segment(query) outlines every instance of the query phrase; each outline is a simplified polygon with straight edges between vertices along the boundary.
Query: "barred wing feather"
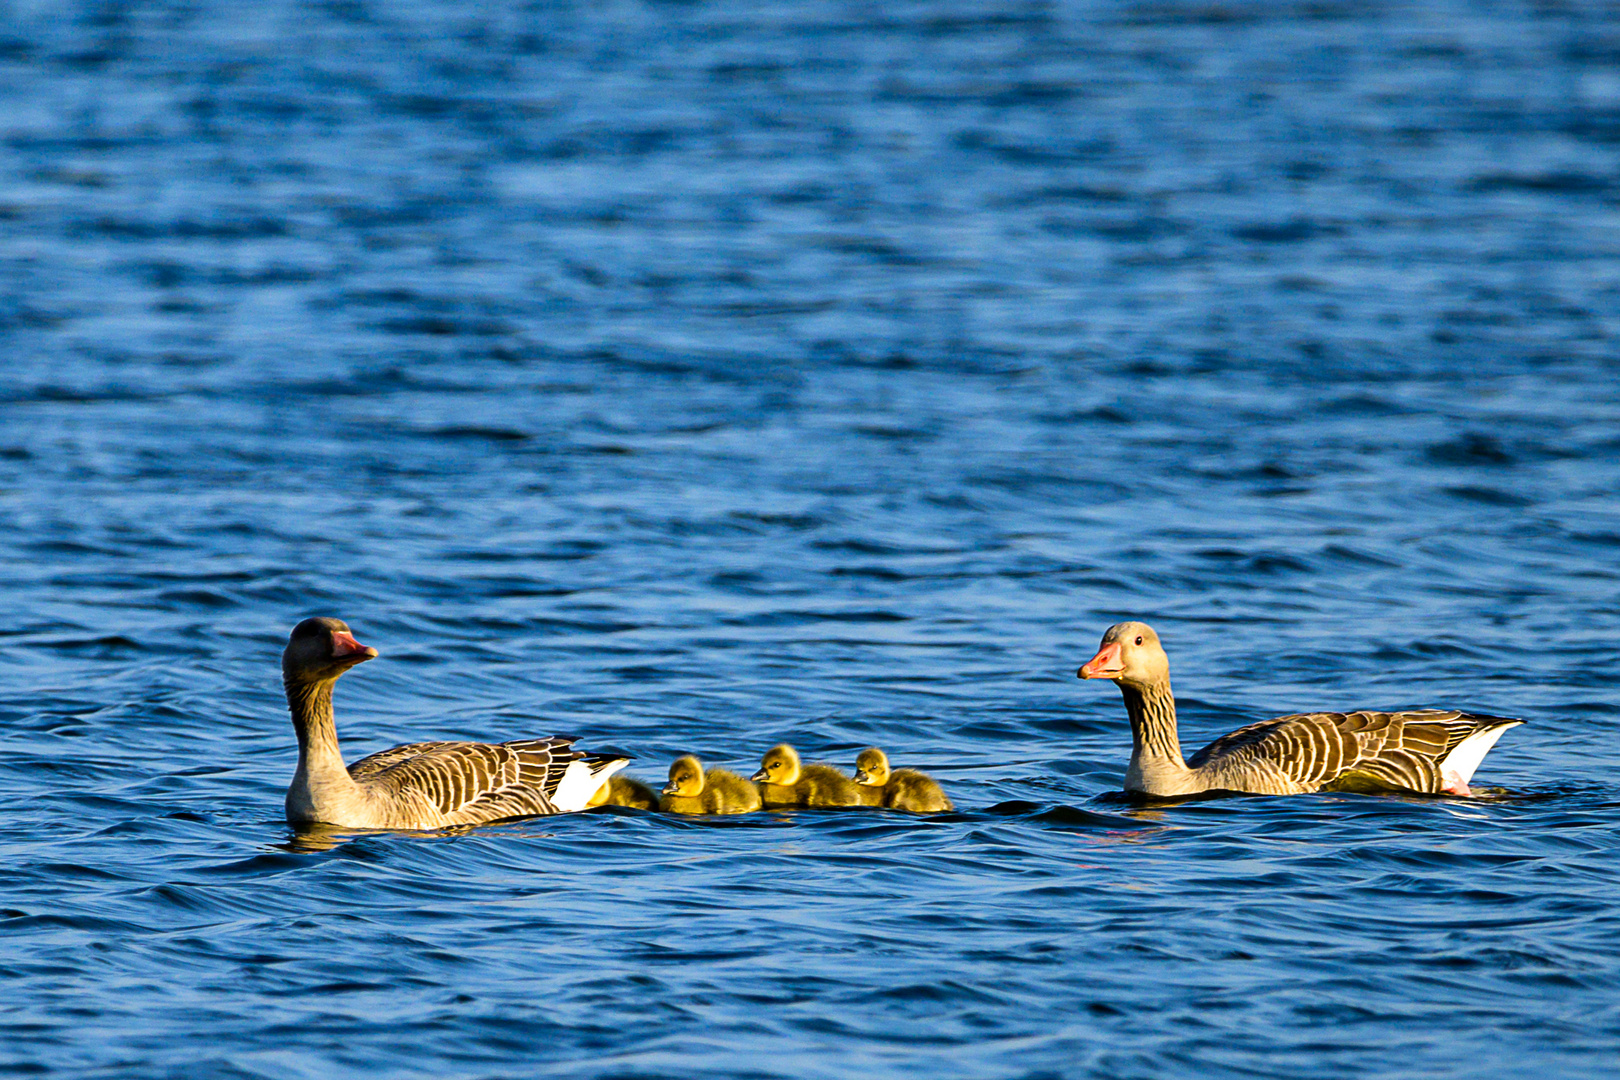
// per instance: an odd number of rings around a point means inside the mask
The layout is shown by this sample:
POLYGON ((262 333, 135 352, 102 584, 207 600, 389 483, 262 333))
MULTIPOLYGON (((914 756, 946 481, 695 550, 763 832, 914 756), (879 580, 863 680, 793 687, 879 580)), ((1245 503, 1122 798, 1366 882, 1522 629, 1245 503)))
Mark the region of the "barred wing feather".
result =
POLYGON ((384 750, 353 762, 346 768, 353 779, 363 783, 374 779, 391 767, 401 762, 441 748, 455 746, 460 743, 445 741, 431 741, 403 745, 384 750))
POLYGON ((587 757, 572 748, 572 739, 546 738, 499 743, 447 742, 419 743, 393 748, 355 762, 349 769, 352 778, 394 803, 413 802, 440 815, 446 824, 473 824, 513 817, 556 813, 552 799, 570 763, 587 757))
POLYGON ((1445 786, 1444 767, 1450 752, 1475 735, 1519 722, 1510 718, 1476 715, 1454 710, 1427 710, 1396 712, 1355 711, 1347 714, 1327 712, 1291 715, 1248 725, 1212 742, 1189 759, 1189 768, 1206 770, 1212 777, 1242 782, 1259 772, 1305 792, 1332 785, 1387 787, 1426 793, 1438 792, 1445 786))

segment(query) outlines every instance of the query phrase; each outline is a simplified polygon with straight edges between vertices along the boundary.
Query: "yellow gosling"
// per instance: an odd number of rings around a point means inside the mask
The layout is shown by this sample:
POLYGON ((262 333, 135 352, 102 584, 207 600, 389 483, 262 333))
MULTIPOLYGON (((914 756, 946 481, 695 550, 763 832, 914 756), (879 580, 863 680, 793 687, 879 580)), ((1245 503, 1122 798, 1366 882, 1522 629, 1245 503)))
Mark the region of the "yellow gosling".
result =
POLYGON ((753 783, 730 771, 718 768, 705 769, 697 757, 688 755, 676 760, 670 767, 668 784, 664 787, 657 807, 664 812, 682 814, 732 814, 761 810, 762 802, 760 793, 753 783))
POLYGON ((856 784, 847 776, 831 766, 816 764, 802 765, 797 751, 785 743, 768 750, 763 759, 761 768, 751 779, 761 784, 760 791, 765 806, 851 807, 861 805, 861 795, 856 784))
POLYGON ((614 774, 588 801, 587 806, 615 805, 653 810, 659 807, 659 797, 649 785, 621 774, 614 774))
POLYGON ((874 805, 914 812, 936 812, 953 810, 953 805, 938 783, 924 773, 909 769, 891 770, 886 754, 878 748, 867 748, 857 758, 855 780, 865 791, 878 793, 879 799, 874 805))
POLYGON ((884 807, 884 787, 880 784, 873 785, 863 778, 863 764, 874 751, 869 750, 864 752, 857 758, 854 776, 859 806, 884 807))

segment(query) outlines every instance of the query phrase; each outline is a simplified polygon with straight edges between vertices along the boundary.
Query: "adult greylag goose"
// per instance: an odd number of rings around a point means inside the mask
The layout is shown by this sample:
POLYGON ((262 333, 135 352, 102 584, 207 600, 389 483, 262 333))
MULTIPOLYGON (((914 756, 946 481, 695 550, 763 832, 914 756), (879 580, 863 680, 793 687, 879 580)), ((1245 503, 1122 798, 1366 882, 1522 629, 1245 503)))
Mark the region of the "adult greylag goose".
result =
POLYGON ((796 806, 825 807, 846 807, 862 805, 860 789, 849 777, 833 767, 821 764, 803 765, 797 751, 789 744, 780 744, 767 752, 762 761, 762 767, 750 778, 760 785, 760 794, 765 807, 796 806))
POLYGON ((953 805, 938 783, 922 772, 910 769, 891 770, 886 754, 879 748, 869 748, 858 754, 854 779, 863 791, 875 793, 879 798, 873 805, 914 812, 939 812, 953 810, 953 805))
POLYGON ((659 809, 665 812, 683 814, 722 814, 745 813, 761 809, 762 801, 758 788, 751 782, 723 768, 705 768, 697 757, 688 755, 675 760, 670 767, 668 785, 663 788, 659 809))
POLYGON ((470 742, 423 742, 394 747, 345 766, 339 748, 331 700, 335 681, 347 670, 378 655, 377 650, 360 644, 342 620, 310 617, 294 627, 282 658, 283 680, 299 747, 298 767, 286 797, 286 817, 295 827, 319 823, 349 828, 430 829, 581 810, 614 773, 630 760, 618 755, 588 755, 572 749, 572 738, 540 738, 493 744, 470 742))
POLYGON ((1133 733, 1133 752, 1124 785, 1126 791, 1171 798, 1210 790, 1281 795, 1323 790, 1395 790, 1427 794, 1471 795, 1468 782, 1486 754, 1506 730, 1524 721, 1449 710, 1322 712, 1285 716, 1248 725, 1218 739, 1184 761, 1180 747, 1167 657, 1154 630, 1141 622, 1123 622, 1106 630, 1097 654, 1078 671, 1081 679, 1111 678, 1121 690, 1133 733))

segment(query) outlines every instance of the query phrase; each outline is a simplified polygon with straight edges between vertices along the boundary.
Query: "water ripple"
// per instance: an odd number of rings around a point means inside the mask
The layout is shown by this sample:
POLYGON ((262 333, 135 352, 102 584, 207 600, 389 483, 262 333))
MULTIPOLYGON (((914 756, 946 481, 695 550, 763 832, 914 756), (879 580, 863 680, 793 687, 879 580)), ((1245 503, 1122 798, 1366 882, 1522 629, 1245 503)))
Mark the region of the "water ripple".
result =
POLYGON ((0 577, 11 612, 0 632, 0 845, 3 1072, 92 1077, 495 1076, 1001 1077, 1608 1076, 1620 1046, 1615 794, 1607 750, 1620 735, 1615 366, 1616 20, 1607 10, 1195 3, 613 5, 208 3, 19 7, 0 33, 0 339, 0 577), (630 772, 653 783, 678 753, 746 772, 780 739, 847 768, 867 744, 939 777, 959 809, 939 816, 799 811, 692 820, 626 809, 422 835, 289 832, 280 803, 295 758, 275 664, 287 627, 314 612, 343 615, 383 656, 340 687, 339 722, 351 757, 415 737, 574 733, 635 755, 630 772), (1117 694, 1072 677, 1107 624, 1148 617, 1169 642, 1189 747, 1249 721, 1301 708, 1457 704, 1528 717, 1483 766, 1484 797, 1131 800, 1118 791, 1130 740, 1117 694))

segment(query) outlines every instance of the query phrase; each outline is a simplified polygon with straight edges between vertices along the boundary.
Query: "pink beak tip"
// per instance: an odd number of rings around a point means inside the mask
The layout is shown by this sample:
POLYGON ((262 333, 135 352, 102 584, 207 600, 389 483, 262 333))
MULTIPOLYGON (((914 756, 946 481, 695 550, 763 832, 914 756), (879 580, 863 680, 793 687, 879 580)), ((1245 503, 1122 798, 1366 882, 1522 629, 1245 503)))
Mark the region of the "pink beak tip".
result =
POLYGON ((337 658, 359 655, 369 659, 378 655, 377 650, 359 643, 350 633, 342 632, 333 632, 332 637, 333 650, 332 655, 337 658))
POLYGON ((1119 660, 1120 647, 1116 643, 1102 646, 1094 657, 1079 669, 1077 677, 1084 679, 1113 677, 1117 673, 1108 669, 1119 660))

